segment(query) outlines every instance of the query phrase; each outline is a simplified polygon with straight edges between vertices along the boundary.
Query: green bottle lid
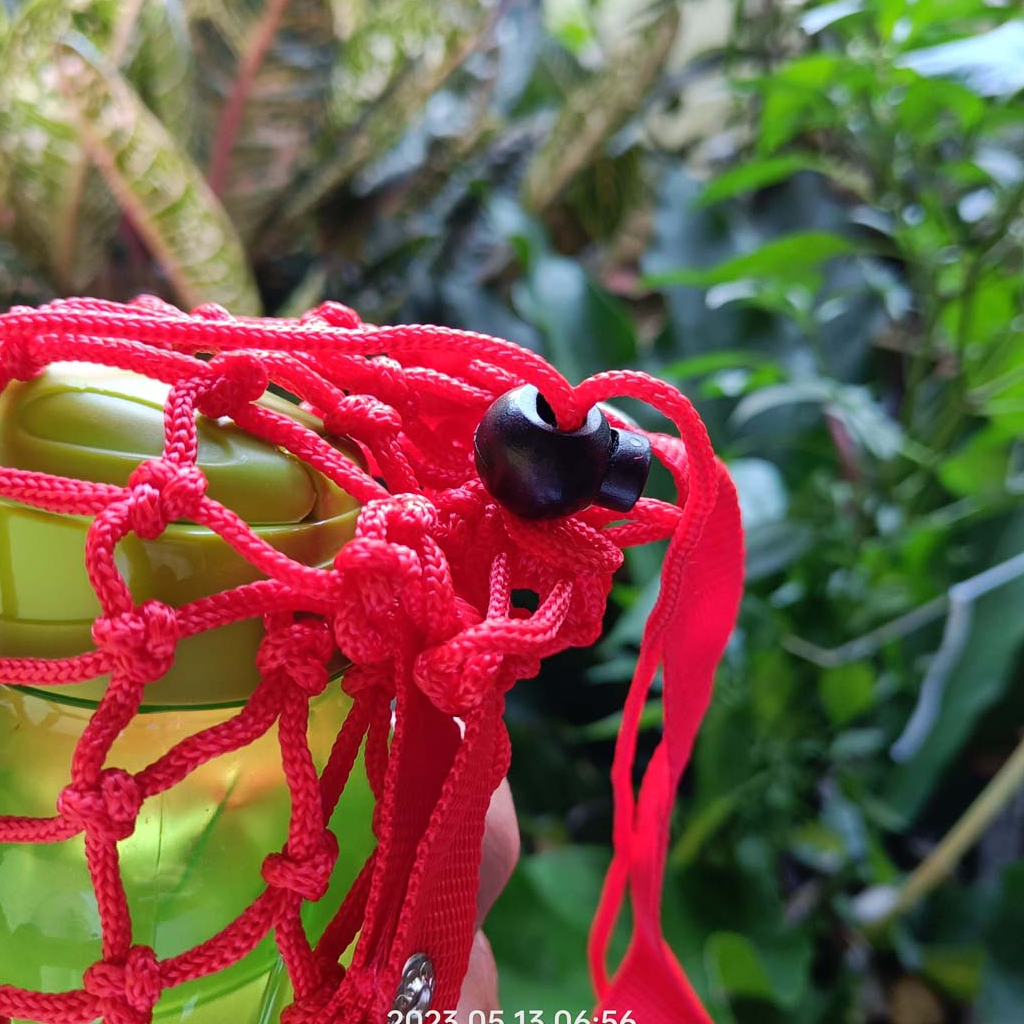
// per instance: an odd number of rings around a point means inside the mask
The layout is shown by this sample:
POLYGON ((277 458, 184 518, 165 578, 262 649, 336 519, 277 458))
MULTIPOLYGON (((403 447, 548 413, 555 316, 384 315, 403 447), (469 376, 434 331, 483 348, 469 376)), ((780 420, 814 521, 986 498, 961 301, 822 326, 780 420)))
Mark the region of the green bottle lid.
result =
MULTIPOLYGON (((139 463, 160 456, 164 439, 163 410, 169 387, 136 374, 79 363, 56 363, 31 382, 12 382, 0 395, 0 465, 124 486, 139 463)), ((288 556, 309 565, 327 566, 354 531, 359 504, 332 481, 286 452, 239 429, 229 421, 198 416, 199 464, 209 480, 208 495, 240 514, 260 537, 288 556)), ((84 548, 91 517, 53 514, 0 498, 0 656, 56 658, 92 650, 91 625, 101 609, 86 575, 84 548)), ((173 523, 154 541, 128 534, 116 548, 116 562, 137 603, 155 598, 175 606, 258 579, 263 575, 212 531, 190 523, 173 523)), ((146 707, 217 705, 245 700, 258 681, 254 658, 264 628, 259 618, 230 624, 180 641, 172 670, 146 688, 146 707)), ((65 698, 95 701, 103 694, 107 680, 43 689, 65 698)), ((322 423, 290 403, 269 394, 259 401, 323 433, 322 423)), ((332 440, 334 446, 355 460, 354 450, 332 440)))

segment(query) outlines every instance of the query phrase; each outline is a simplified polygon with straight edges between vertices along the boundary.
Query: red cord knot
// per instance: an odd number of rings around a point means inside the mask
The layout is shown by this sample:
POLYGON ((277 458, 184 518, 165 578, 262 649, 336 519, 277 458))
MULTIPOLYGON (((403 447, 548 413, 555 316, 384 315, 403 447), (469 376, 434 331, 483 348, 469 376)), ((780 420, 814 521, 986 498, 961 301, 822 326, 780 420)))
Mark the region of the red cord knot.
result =
POLYGON ((328 432, 335 435, 353 435, 365 439, 370 433, 397 434, 402 430, 403 424, 402 419, 394 408, 371 396, 363 395, 346 395, 339 398, 332 408, 325 410, 323 420, 328 432))
POLYGON ((488 690, 497 685, 504 658, 499 652, 478 652, 475 648, 461 649, 458 644, 449 642, 422 652, 415 661, 413 671, 415 683, 437 709, 446 714, 458 717, 466 714, 479 704, 488 690))
POLYGON ((15 334, 5 338, 0 346, 0 372, 5 378, 26 381, 38 376, 45 366, 45 361, 40 359, 34 339, 15 334))
POLYGON ((132 493, 128 524, 136 534, 145 539, 156 539, 170 522, 196 518, 207 488, 207 479, 196 465, 181 465, 164 458, 156 458, 140 464, 131 474, 128 483, 132 493))
POLYGON ((395 672, 393 664, 389 662, 380 662, 371 664, 348 666, 341 679, 341 687, 344 693, 354 699, 361 694, 373 689, 379 689, 390 697, 395 695, 395 672))
POLYGON ((327 623, 320 619, 306 619, 272 629, 264 637, 256 657, 257 666, 263 678, 280 675, 312 698, 324 691, 329 678, 328 662, 335 649, 335 643, 327 623))
POLYGON ((390 662, 395 655, 396 641, 409 633, 405 605, 421 575, 420 562, 416 552, 405 546, 374 537, 357 537, 341 548, 335 560, 339 581, 334 589, 337 606, 332 619, 336 643, 346 657, 357 664, 390 662))
POLYGON ((226 352, 215 356, 209 363, 209 375, 203 392, 199 397, 197 406, 204 415, 213 418, 232 415, 238 408, 258 399, 266 392, 270 380, 267 371, 257 356, 246 352, 226 352))
POLYGON ((106 1024, 149 1024, 153 1017, 153 1010, 162 992, 159 963, 153 949, 147 946, 137 945, 131 947, 123 963, 104 961, 95 964, 86 970, 83 980, 85 990, 100 1000, 106 1024))
POLYGON ((135 610, 114 616, 97 618, 92 625, 92 637, 98 648, 112 655, 115 668, 131 681, 149 682, 164 676, 173 663, 180 630, 175 610, 162 602, 152 600, 144 603, 135 610))
POLYGON ((295 893, 308 901, 318 901, 326 894, 339 853, 338 840, 332 831, 325 829, 311 854, 302 858, 293 858, 286 851, 268 855, 262 864, 262 877, 269 886, 295 893))
POLYGON ((76 787, 73 783, 64 788, 58 796, 57 810, 65 819, 101 838, 117 842, 132 836, 143 799, 136 779, 123 769, 111 768, 101 771, 97 784, 92 787, 76 787))
POLYGON ((353 329, 360 327, 362 322, 357 312, 344 304, 328 300, 303 314, 299 322, 305 325, 321 323, 329 326, 353 329))

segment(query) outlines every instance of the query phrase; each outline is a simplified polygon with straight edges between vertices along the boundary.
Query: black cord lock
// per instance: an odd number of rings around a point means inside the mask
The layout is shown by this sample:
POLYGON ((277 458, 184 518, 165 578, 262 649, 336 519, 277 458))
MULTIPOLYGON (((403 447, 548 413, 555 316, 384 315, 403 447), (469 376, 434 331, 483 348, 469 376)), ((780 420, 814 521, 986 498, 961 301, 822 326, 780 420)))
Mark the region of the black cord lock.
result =
POLYGON ((492 404, 477 427, 474 442, 477 469, 488 492, 507 509, 526 519, 547 519, 567 516, 593 504, 619 512, 629 512, 642 494, 651 467, 651 446, 645 435, 612 427, 599 407, 590 408, 584 423, 575 431, 560 431, 551 408, 534 385, 525 385, 504 394, 492 404))

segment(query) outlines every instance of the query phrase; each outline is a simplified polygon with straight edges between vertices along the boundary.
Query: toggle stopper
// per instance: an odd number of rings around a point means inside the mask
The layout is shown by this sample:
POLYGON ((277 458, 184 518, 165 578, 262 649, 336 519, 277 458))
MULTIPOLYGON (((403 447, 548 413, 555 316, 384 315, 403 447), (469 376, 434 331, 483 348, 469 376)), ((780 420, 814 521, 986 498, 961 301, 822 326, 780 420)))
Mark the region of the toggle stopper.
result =
POLYGON ((507 509, 526 519, 547 519, 568 516, 593 504, 619 512, 629 512, 642 494, 651 467, 651 445, 643 434, 612 427, 599 407, 591 407, 583 424, 574 431, 560 431, 551 408, 535 386, 525 385, 505 393, 492 404, 477 427, 474 442, 477 469, 488 492, 507 509))

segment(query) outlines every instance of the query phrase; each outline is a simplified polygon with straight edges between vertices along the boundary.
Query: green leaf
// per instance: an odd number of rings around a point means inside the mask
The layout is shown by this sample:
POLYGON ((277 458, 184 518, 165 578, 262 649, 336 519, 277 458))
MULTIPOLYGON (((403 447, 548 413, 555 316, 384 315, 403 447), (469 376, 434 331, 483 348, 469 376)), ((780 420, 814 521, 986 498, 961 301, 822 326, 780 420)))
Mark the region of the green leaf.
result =
POLYGON ((255 315, 260 309, 259 297, 240 242, 229 219, 195 166, 122 77, 98 67, 80 48, 65 45, 59 51, 60 88, 65 103, 75 118, 84 148, 99 169, 121 207, 169 279, 180 302, 190 306, 211 300, 240 315, 255 315))
POLYGON ((843 424, 855 442, 862 448, 880 460, 890 460, 901 452, 903 445, 903 433, 898 423, 872 395, 867 388, 853 385, 843 385, 835 388, 826 410, 843 424))
POLYGON ((769 277, 787 278, 797 272, 816 267, 829 260, 856 251, 853 243, 839 235, 826 232, 809 231, 790 235, 771 241, 754 251, 731 258, 711 268, 683 268, 645 276, 643 282, 648 287, 654 288, 676 285, 703 287, 750 278, 769 277))
POLYGON ((815 537, 813 529, 809 524, 791 520, 780 521, 758 525, 748 532, 745 539, 746 553, 745 574, 748 581, 755 582, 782 571, 804 556, 813 547, 815 537))
POLYGON ((926 77, 952 77, 962 82, 980 96, 1007 98, 1024 89, 1024 21, 1008 21, 997 28, 968 37, 905 53, 897 61, 897 66, 909 68, 926 77))
POLYGON ((755 191, 780 182, 800 171, 815 171, 823 169, 821 159, 811 154, 800 153, 750 160, 740 164, 718 175, 703 191, 696 201, 697 206, 706 206, 748 192, 755 191))
POLYGON ((824 874, 834 874, 840 870, 846 858, 846 847, 841 836, 835 831, 819 821, 812 821, 798 827, 791 837, 790 846, 791 852, 806 865, 824 874))
POLYGON ((830 93, 841 83, 848 89, 858 84, 865 71, 839 53, 820 52, 799 57, 760 82, 764 93, 757 151, 770 154, 795 137, 809 130, 837 124, 842 116, 830 93))
POLYGON ((476 47, 494 15, 488 0, 439 0, 430 4, 417 0, 379 0, 345 6, 340 29, 342 44, 333 61, 328 121, 317 143, 317 155, 271 222, 262 247, 273 246, 290 226, 397 143, 430 96, 476 47))
POLYGON ((781 368, 778 363, 756 352, 744 350, 726 350, 709 352, 672 362, 660 368, 657 375, 678 383, 696 379, 725 370, 742 369, 765 373, 770 375, 781 374, 781 368))
POLYGON ((685 868, 691 864, 710 840, 718 833, 750 795, 765 786, 767 779, 763 773, 748 778, 736 786, 715 798, 687 816, 684 829, 671 851, 670 862, 674 868, 685 868))
POLYGON ((251 244, 263 224, 295 186, 296 178, 313 163, 316 141, 327 126, 336 48, 334 18, 329 0, 262 0, 256 3, 238 4, 224 0, 197 6, 191 24, 198 56, 199 92, 210 138, 209 180, 246 242, 251 244))
POLYGON ((544 4, 544 22, 547 32, 575 55, 597 42, 592 13, 584 0, 562 0, 562 2, 544 4))
POLYGON ((826 403, 835 392, 835 383, 818 377, 805 380, 793 381, 765 387, 744 397, 733 412, 733 419, 736 424, 742 426, 763 413, 795 404, 808 403, 826 403))
POLYGON ((1015 1019, 1024 1003, 1024 974, 1020 954, 1020 938, 1024 931, 1024 860, 1019 860, 1005 867, 1002 875, 997 913, 990 925, 986 936, 989 955, 983 970, 982 987, 975 1005, 975 1018, 978 1024, 1007 1024, 1015 1019))
POLYGON ((835 725, 844 726, 871 708, 874 702, 875 673, 867 663, 856 662, 823 671, 819 681, 819 694, 826 711, 835 725))
POLYGON ((939 470, 939 477, 945 487, 954 494, 964 496, 989 494, 1005 490, 1014 440, 1014 435, 1001 427, 991 425, 975 433, 952 455, 942 461, 939 470))
POLYGON ((787 924, 774 880, 776 853, 763 839, 745 838, 733 852, 737 862, 727 870, 706 864, 693 867, 677 876, 683 884, 667 886, 665 933, 674 950, 680 953, 695 985, 702 993, 725 990, 728 995, 759 999, 792 1011, 802 1004, 809 991, 812 948, 808 932, 787 924), (694 957, 694 945, 703 956, 694 957))
MULTIPOLYGON (((617 737, 622 723, 623 713, 618 711, 596 721, 569 730, 569 734, 572 738, 585 742, 591 742, 613 740, 617 737)), ((661 700, 648 702, 641 713, 638 728, 642 732, 661 727, 664 720, 664 710, 661 700)))
POLYGON ((766 387, 745 396, 733 411, 733 422, 742 426, 759 415, 791 405, 805 403, 820 404, 824 410, 843 424, 854 441, 862 448, 882 460, 890 459, 900 452, 903 444, 903 436, 900 427, 864 387, 840 384, 825 378, 811 378, 766 387))
MULTIPOLYGON (((586 958, 586 945, 590 922, 598 901, 609 857, 604 849, 571 845, 523 857, 510 883, 488 917, 487 930, 499 968, 502 1001, 509 1013, 525 1008, 540 1010, 551 1021, 557 1011, 572 1007, 573 1015, 592 1006, 593 998, 586 958)), ((620 937, 613 950, 615 956, 621 955, 623 944, 620 937)))
POLYGON ((744 936, 731 932, 717 932, 708 939, 707 954, 717 982, 731 996, 757 999, 774 1002, 774 990, 771 980, 755 946, 744 936))
POLYGON ((106 252, 120 219, 117 204, 99 174, 89 164, 71 111, 53 81, 59 67, 56 43, 74 30, 89 30, 92 38, 102 45, 112 29, 107 5, 89 4, 74 12, 69 4, 49 0, 37 0, 21 9, 10 30, 0 59, 6 71, 0 77, 0 206, 12 212, 12 221, 2 227, 24 254, 46 270, 62 292, 86 292, 106 263, 106 252))
POLYGON ((886 745, 886 738, 882 729, 868 728, 855 728, 840 733, 829 746, 828 759, 838 764, 850 761, 857 761, 878 755, 886 745))
POLYGON ((138 43, 126 75, 149 107, 183 148, 190 150, 198 126, 195 111, 196 98, 195 65, 185 12, 180 0, 144 0, 138 16, 138 43))
MULTIPOLYGON (((941 145, 949 138, 952 121, 957 131, 967 133, 979 130, 991 112, 991 105, 968 88, 952 80, 938 80, 913 77, 903 85, 900 104, 894 110, 893 131, 908 131, 922 149, 930 143, 941 145), (943 118, 935 118, 936 105, 943 110, 943 118)), ((942 173, 950 173, 950 169, 943 163, 941 167, 942 173)))
POLYGON ((648 618, 655 604, 660 588, 660 579, 657 570, 645 581, 643 587, 634 594, 615 624, 606 634, 599 644, 598 651, 603 655, 607 655, 624 646, 639 647, 648 618))
POLYGON ((925 951, 923 968, 926 976, 958 1000, 969 1001, 976 997, 980 985, 985 957, 983 948, 976 947, 931 947, 925 951))
MULTIPOLYGON (((884 798, 911 819, 919 810, 944 771, 969 738, 980 717, 999 700, 1011 684, 1017 657, 1024 642, 1024 616, 1019 615, 1024 603, 1024 572, 1012 573, 1013 562, 990 581, 988 575, 966 582, 951 594, 951 611, 944 636, 941 658, 922 689, 915 715, 893 750, 901 759, 891 776, 884 798)), ((1018 515, 1008 521, 996 535, 991 558, 994 564, 1017 558, 1024 549, 1024 517, 1018 515)))
POLYGON ((621 18, 603 67, 571 89, 560 105, 556 119, 530 163, 522 189, 523 205, 538 214, 546 211, 575 177, 597 161, 608 140, 634 117, 670 54, 680 23, 679 5, 675 3, 650 4, 650 18, 621 18))
POLYGON ((788 494, 781 472, 771 461, 757 458, 733 459, 728 464, 729 472, 737 489, 744 529, 751 530, 768 523, 776 522, 784 518, 788 508, 788 494))

